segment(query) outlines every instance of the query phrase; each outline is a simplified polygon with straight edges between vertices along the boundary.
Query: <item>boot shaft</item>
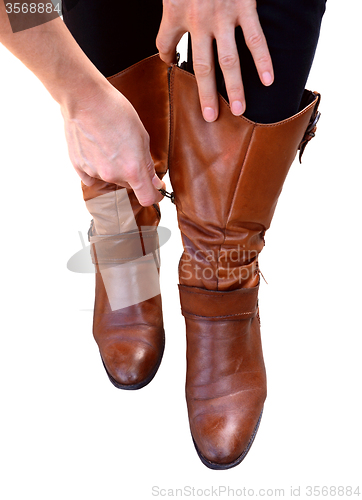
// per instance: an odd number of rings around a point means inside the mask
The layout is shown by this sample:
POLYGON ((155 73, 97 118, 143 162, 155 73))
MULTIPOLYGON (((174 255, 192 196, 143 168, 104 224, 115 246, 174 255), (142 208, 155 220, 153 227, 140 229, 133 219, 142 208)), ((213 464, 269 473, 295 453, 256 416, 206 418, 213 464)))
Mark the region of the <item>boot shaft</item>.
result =
POLYGON ((177 67, 173 67, 170 74, 171 123, 170 146, 170 177, 174 192, 179 224, 185 249, 180 261, 180 283, 215 290, 227 290, 248 286, 255 286, 258 280, 257 257, 264 245, 264 233, 269 228, 284 181, 299 147, 309 139, 311 129, 306 133, 308 126, 316 118, 319 95, 306 91, 301 110, 298 114, 286 120, 271 124, 257 124, 243 117, 234 116, 225 100, 219 95, 219 116, 216 122, 206 123, 202 116, 195 77, 177 67))
MULTIPOLYGON (((160 210, 157 204, 146 207, 141 206, 132 190, 97 179, 91 187, 82 183, 83 196, 88 210, 93 218, 88 235, 91 246, 91 256, 96 269, 97 292, 96 317, 118 317, 113 314, 105 316, 105 311, 123 310, 128 307, 139 308, 138 304, 142 303, 145 311, 145 301, 160 301, 159 276, 159 242, 157 228, 160 221, 160 210)), ((110 83, 128 99, 136 110, 150 137, 150 149, 157 173, 161 179, 167 171, 169 136, 169 95, 167 73, 168 66, 160 60, 156 54, 109 78, 110 83)))
MULTIPOLYGON (((141 120, 150 136, 150 145, 151 155, 155 165, 155 169, 159 177, 163 177, 167 171, 169 138, 169 96, 167 76, 168 66, 160 59, 158 55, 154 55, 134 65, 119 73, 108 78, 109 82, 129 100, 139 115, 141 120)), ((109 198, 114 196, 115 202, 112 210, 110 202, 106 208, 101 202, 99 210, 97 210, 95 201, 89 207, 90 213, 101 210, 103 215, 103 226, 107 218, 110 226, 107 234, 112 234, 114 225, 119 225, 117 221, 118 214, 116 190, 126 190, 138 226, 150 226, 159 224, 160 212, 158 205, 147 207, 141 206, 132 190, 96 179, 92 186, 87 186, 82 182, 83 197, 86 203, 100 196, 108 194, 109 198)), ((97 223, 95 219, 95 228, 97 231, 97 223)))

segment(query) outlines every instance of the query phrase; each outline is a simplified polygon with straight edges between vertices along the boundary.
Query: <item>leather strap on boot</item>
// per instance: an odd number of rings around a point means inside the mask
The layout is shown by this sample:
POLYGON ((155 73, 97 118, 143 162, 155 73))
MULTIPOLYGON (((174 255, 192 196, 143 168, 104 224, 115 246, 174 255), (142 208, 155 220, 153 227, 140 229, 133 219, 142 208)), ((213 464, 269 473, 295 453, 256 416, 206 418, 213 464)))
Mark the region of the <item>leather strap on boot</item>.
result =
POLYGON ((178 285, 179 289, 182 314, 187 318, 214 321, 224 320, 235 321, 254 318, 257 313, 258 301, 258 286, 253 288, 244 288, 229 292, 219 291, 212 291, 201 288, 178 285))
POLYGON ((156 228, 114 235, 97 235, 88 237, 91 244, 91 258, 96 267, 96 271, 101 274, 110 306, 113 311, 122 309, 129 306, 141 303, 160 294, 159 273, 160 262, 158 234, 156 228))

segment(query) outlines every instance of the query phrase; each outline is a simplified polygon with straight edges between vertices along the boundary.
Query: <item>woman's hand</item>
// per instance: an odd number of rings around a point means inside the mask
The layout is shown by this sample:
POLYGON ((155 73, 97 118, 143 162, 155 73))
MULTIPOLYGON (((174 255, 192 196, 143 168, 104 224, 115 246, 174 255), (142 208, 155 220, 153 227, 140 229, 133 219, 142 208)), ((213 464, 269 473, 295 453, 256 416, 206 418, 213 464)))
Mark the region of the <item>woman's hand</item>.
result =
POLYGON ((70 158, 75 169, 85 184, 91 186, 96 178, 133 189, 141 205, 148 206, 160 201, 163 197, 158 190, 166 185, 157 177, 149 148, 149 137, 137 113, 128 100, 117 90, 113 87, 91 62, 76 42, 60 18, 48 22, 14 34, 10 25, 4 3, 0 1, 0 42, 4 45, 37 76, 60 106, 65 123, 65 130, 70 158))
POLYGON ((158 188, 166 189, 164 182, 159 179, 155 172, 154 164, 150 154, 149 143, 149 136, 135 110, 128 100, 110 84, 95 95, 67 106, 62 105, 61 109, 65 124, 65 130, 70 159, 75 169, 85 185, 91 186, 96 178, 125 187, 133 189, 141 205, 148 206, 158 202, 163 198, 158 188))
POLYGON ((219 62, 223 73, 231 109, 234 115, 241 115, 245 110, 246 106, 239 59, 235 38, 235 28, 240 25, 243 31, 246 43, 253 57, 260 79, 264 85, 269 86, 274 79, 272 62, 256 9, 256 0, 163 0, 163 15, 156 43, 161 59, 170 64, 175 61, 176 46, 185 32, 190 32, 191 36, 193 55, 193 66, 198 85, 201 107, 205 120, 210 122, 216 120, 218 113, 218 101, 214 68, 213 39, 216 39, 219 62))

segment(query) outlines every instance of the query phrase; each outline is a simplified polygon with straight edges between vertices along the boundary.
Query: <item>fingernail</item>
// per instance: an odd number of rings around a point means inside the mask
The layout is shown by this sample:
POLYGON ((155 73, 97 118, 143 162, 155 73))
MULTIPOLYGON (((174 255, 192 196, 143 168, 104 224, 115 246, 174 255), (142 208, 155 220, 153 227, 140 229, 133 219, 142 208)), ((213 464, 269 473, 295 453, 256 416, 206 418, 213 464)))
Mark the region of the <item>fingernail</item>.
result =
POLYGON ((268 72, 264 72, 262 75, 263 83, 268 86, 273 82, 273 78, 271 74, 268 72))
POLYGON ((231 109, 233 114, 238 116, 242 114, 244 109, 244 107, 241 101, 233 101, 231 105, 231 109))
POLYGON ((156 189, 160 189, 164 187, 164 183, 159 178, 155 172, 153 179, 152 177, 152 183, 153 185, 156 189))
POLYGON ((209 122, 211 122, 215 120, 215 116, 216 116, 214 109, 210 107, 205 107, 203 111, 203 115, 205 120, 209 122))

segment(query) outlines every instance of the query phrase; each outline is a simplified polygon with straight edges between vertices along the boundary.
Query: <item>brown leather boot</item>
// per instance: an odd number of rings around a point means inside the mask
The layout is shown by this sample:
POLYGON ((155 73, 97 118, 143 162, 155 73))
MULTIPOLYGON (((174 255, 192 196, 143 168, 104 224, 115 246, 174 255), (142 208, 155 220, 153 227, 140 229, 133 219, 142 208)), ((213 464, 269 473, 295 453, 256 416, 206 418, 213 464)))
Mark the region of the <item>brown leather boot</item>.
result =
MULTIPOLYGON (((119 389, 139 389, 151 381, 160 365, 164 348, 164 335, 161 298, 159 287, 159 247, 157 229, 160 219, 159 205, 144 207, 140 205, 133 191, 98 179, 91 188, 82 183, 83 196, 89 211, 93 217, 89 234, 92 258, 96 268, 96 280, 93 334, 98 345, 103 363, 110 380, 119 389)), ((161 179, 166 172, 169 136, 169 105, 167 75, 167 65, 156 54, 108 79, 134 106, 150 136, 150 148, 156 171, 161 179)))
POLYGON ((299 148, 303 151, 306 143, 314 134, 318 114, 319 94, 305 91, 300 113, 279 123, 262 125, 232 114, 226 101, 220 96, 220 114, 217 122, 207 123, 202 116, 195 77, 174 65, 170 75, 171 121, 171 138, 169 167, 184 249, 179 265, 181 309, 186 321, 187 356, 186 396, 191 433, 199 456, 204 464, 213 469, 227 469, 240 463, 246 455, 253 441, 259 425, 266 395, 266 377, 261 344, 258 308, 258 291, 259 281, 258 256, 264 245, 264 234, 269 227, 285 178, 299 148))

